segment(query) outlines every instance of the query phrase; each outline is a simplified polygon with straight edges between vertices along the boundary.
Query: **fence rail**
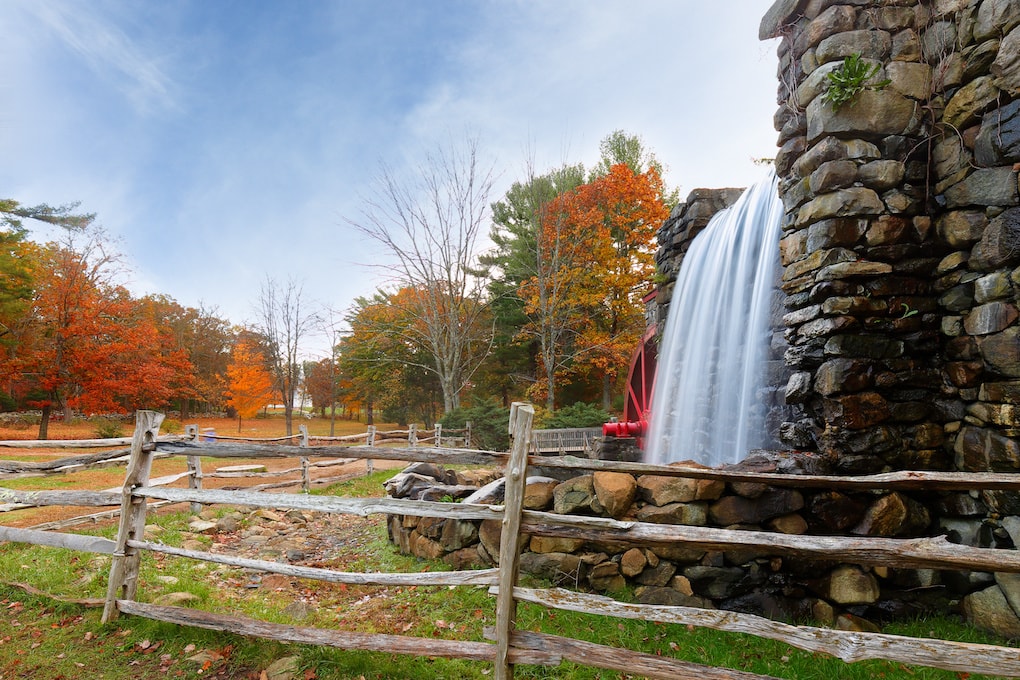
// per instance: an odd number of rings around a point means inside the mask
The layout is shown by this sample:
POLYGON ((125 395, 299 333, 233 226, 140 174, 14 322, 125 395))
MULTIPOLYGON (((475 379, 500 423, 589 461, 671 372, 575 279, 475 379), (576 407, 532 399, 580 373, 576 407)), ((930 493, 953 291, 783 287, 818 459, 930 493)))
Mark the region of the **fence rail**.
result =
MULTIPOLYGON (((550 458, 529 459, 533 411, 529 405, 515 405, 511 415, 512 450, 509 454, 422 446, 388 447, 365 445, 342 447, 344 458, 407 460, 501 464, 507 468, 504 505, 480 505, 381 498, 344 498, 229 490, 156 487, 148 475, 156 455, 239 457, 336 456, 338 447, 325 447, 180 441, 162 442, 156 437, 162 415, 139 411, 124 487, 115 491, 16 491, 0 488, 0 499, 37 505, 66 504, 121 508, 120 528, 115 539, 0 526, 0 539, 112 555, 103 621, 123 614, 277 640, 312 643, 340 648, 468 659, 493 663, 495 678, 512 678, 515 663, 554 665, 564 660, 656 678, 758 678, 762 676, 517 629, 516 604, 524 601, 549 608, 746 633, 849 661, 880 659, 964 672, 1020 677, 1020 656, 1015 648, 792 625, 738 612, 627 603, 603 596, 564 590, 524 588, 518 584, 518 535, 556 536, 639 545, 682 543, 714 550, 752 549, 770 554, 911 568, 961 569, 1020 573, 1019 551, 971 548, 952 544, 943 538, 903 539, 796 535, 612 520, 523 510, 523 499, 529 463, 549 467, 550 458), (183 549, 143 539, 146 511, 151 501, 213 503, 360 515, 385 514, 501 521, 499 568, 448 572, 392 573, 344 572, 183 549), (279 625, 237 616, 135 602, 140 556, 143 551, 337 583, 377 585, 487 586, 496 601, 496 625, 485 632, 488 641, 444 640, 279 625)), ((947 489, 1020 489, 1017 475, 945 473, 902 473, 851 478, 792 476, 564 459, 557 462, 567 469, 632 471, 734 481, 757 481, 777 485, 822 486, 832 483, 874 488, 896 487, 947 489)))

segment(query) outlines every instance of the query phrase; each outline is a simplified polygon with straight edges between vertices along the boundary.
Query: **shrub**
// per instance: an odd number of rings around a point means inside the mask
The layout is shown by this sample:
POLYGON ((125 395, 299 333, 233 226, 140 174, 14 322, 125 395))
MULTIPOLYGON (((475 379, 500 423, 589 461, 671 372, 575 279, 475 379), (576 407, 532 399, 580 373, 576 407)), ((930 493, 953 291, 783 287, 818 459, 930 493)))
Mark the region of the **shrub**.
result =
POLYGON ((461 407, 447 413, 439 421, 444 428, 459 429, 465 427, 466 422, 471 421, 471 433, 472 439, 471 446, 492 451, 507 451, 509 447, 508 425, 509 421, 509 410, 490 400, 483 400, 470 407, 461 407))
POLYGON ((550 414, 546 414, 541 424, 541 428, 546 429, 573 428, 583 428, 598 427, 610 420, 610 414, 597 405, 581 402, 577 402, 571 405, 556 410, 550 414))
POLYGON ((122 424, 116 420, 109 418, 99 418, 94 421, 94 432, 97 438, 103 439, 124 437, 122 424))
POLYGON ((161 425, 161 431, 170 434, 174 434, 182 432, 182 425, 180 421, 175 419, 166 418, 161 425))

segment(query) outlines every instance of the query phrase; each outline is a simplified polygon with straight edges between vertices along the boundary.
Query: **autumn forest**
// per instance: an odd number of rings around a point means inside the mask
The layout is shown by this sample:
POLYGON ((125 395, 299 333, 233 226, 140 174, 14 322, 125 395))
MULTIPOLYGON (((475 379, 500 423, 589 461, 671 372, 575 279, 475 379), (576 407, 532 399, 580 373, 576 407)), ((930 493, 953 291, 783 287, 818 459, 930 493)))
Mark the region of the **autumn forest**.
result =
POLYGON ((175 410, 183 419, 195 412, 224 411, 248 419, 269 403, 284 404, 288 420, 297 403, 349 417, 429 424, 456 408, 482 402, 504 405, 515 399, 530 399, 550 411, 582 401, 617 410, 629 359, 645 328, 643 297, 653 289, 655 236, 677 197, 664 186, 661 166, 638 138, 617 130, 602 141, 600 160, 593 169, 570 163, 542 173, 530 170, 499 197, 491 195, 494 173, 480 159, 477 142, 470 140, 435 152, 410 182, 384 172, 379 191, 347 225, 379 246, 388 285, 355 301, 314 301, 298 282, 266 280, 253 301, 258 320, 243 327, 221 317, 215 308, 188 308, 167 295, 133 296, 123 283, 126 267, 94 215, 80 212, 77 204, 25 206, 14 197, 0 200, 0 411, 40 409, 39 438, 46 438, 49 419, 83 413, 125 413, 141 408, 175 410), (331 356, 308 361, 307 342, 315 334, 331 337, 331 356), (39 222, 55 226, 60 238, 41 244, 32 235, 39 222))

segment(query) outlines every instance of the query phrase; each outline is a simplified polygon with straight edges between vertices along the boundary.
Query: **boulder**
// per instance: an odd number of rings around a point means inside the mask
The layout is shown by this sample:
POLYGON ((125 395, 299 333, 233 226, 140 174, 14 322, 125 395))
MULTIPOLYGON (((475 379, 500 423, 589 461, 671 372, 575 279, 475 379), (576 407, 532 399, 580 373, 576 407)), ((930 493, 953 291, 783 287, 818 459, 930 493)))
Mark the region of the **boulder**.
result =
POLYGON ((620 571, 624 576, 633 577, 641 573, 648 564, 648 560, 644 551, 637 548, 631 548, 622 555, 620 561, 620 571))
POLYGON ((739 524, 758 524, 772 518, 798 511, 804 506, 804 499, 799 491, 792 489, 773 488, 757 498, 751 499, 735 496, 727 496, 712 504, 709 509, 709 516, 714 524, 721 526, 727 526, 739 524))
POLYGON ((1017 174, 1010 165, 990 168, 979 168, 968 175, 961 181, 947 188, 944 193, 947 208, 953 208, 977 205, 984 206, 1014 206, 1020 203, 1020 195, 1018 195, 1017 174))
POLYGON ((826 592, 827 599, 840 604, 870 604, 876 602, 880 595, 880 589, 874 575, 856 566, 848 565, 842 565, 829 574, 826 592))
POLYGON ((592 504, 595 499, 594 478, 592 474, 575 477, 559 484, 554 488, 553 499, 553 509, 556 514, 567 514, 588 513, 592 511, 592 504))
POLYGON ((1006 165, 1020 161, 1020 100, 1016 100, 989 112, 983 117, 980 129, 975 140, 974 152, 977 163, 985 167, 1006 165))
POLYGON ((931 521, 930 513, 923 505, 903 494, 894 492, 880 498, 869 506, 860 523, 853 529, 853 533, 860 535, 893 537, 894 536, 915 536, 920 534, 927 528, 931 521))
POLYGON ((559 480, 547 477, 527 477, 523 501, 523 509, 544 511, 552 505, 554 488, 560 483, 559 480))
POLYGON ((598 504, 609 516, 616 518, 623 517, 630 509, 637 492, 637 483, 631 474, 601 471, 593 473, 593 486, 598 504))
POLYGON ((663 506, 645 505, 636 512, 636 519, 642 522, 702 526, 707 525, 707 515, 705 502, 692 502, 690 503, 671 503, 663 506))
POLYGON ((719 481, 652 475, 643 475, 637 479, 636 486, 640 498, 651 504, 662 506, 674 503, 684 503, 699 500, 708 500, 720 497, 725 488, 725 484, 719 481))
POLYGON ((1020 619, 1007 600, 1003 593, 997 585, 993 585, 985 589, 969 594, 963 599, 962 606, 965 617, 968 622, 977 627, 1008 638, 1020 638, 1020 619))
MULTIPOLYGON (((1020 27, 1015 27, 1000 41, 998 52, 990 68, 994 78, 993 83, 995 87, 1007 93, 1014 98, 1020 93, 1020 27)), ((982 4, 990 4, 986 2, 982 4)))

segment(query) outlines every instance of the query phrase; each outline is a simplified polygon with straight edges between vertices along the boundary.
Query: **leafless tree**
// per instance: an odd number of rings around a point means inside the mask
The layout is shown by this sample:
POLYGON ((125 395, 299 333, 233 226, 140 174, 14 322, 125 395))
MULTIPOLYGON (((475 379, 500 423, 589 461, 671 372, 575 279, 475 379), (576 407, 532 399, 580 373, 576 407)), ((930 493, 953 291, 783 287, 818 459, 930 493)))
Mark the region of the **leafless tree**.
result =
POLYGON ((491 348, 492 328, 483 282, 477 275, 477 248, 487 226, 489 198, 494 178, 493 167, 480 159, 477 140, 472 138, 460 145, 452 143, 428 154, 411 178, 403 181, 390 167, 383 166, 376 193, 366 200, 360 218, 346 220, 362 233, 382 246, 392 259, 385 265, 394 284, 411 291, 412 320, 400 335, 412 338, 433 359, 427 370, 434 371, 442 388, 445 411, 459 407, 461 393, 491 348))
POLYGON ((278 284, 268 275, 260 290, 258 305, 258 319, 256 330, 265 339, 269 354, 268 359, 276 388, 280 393, 285 411, 286 435, 293 434, 292 421, 294 402, 301 378, 302 365, 298 358, 301 344, 307 334, 319 324, 319 318, 303 297, 303 286, 290 279, 284 284, 278 284))

